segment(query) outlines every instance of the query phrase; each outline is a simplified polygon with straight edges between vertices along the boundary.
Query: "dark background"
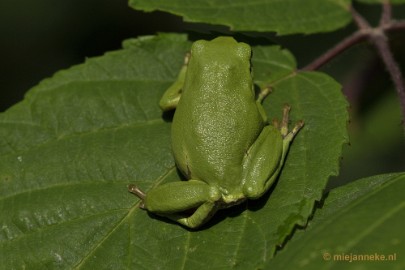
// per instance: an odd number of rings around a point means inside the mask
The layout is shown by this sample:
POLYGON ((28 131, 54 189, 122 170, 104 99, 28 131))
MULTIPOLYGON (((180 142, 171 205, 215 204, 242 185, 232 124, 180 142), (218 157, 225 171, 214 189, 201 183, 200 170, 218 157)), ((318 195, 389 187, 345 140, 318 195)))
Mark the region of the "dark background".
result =
POLYGON ((120 49, 123 40, 141 35, 153 34, 157 32, 174 31, 182 31, 183 27, 181 18, 165 13, 143 13, 129 8, 126 0, 73 0, 65 1, 43 0, 0 0, 0 9, 0 112, 23 99, 24 93, 41 80, 50 76, 58 70, 67 68, 75 64, 82 63, 86 57, 98 56, 103 54, 107 51, 120 49))

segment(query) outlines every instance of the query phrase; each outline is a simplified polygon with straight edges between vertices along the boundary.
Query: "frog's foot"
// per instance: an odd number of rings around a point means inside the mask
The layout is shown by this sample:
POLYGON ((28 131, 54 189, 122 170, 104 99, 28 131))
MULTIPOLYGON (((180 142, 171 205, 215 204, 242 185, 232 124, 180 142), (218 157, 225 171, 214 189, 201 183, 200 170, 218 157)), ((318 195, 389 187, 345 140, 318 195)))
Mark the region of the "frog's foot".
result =
POLYGON ((141 199, 141 202, 139 207, 143 209, 145 208, 144 205, 144 200, 146 196, 146 194, 135 185, 131 184, 129 185, 128 186, 128 190, 129 192, 134 194, 139 198, 141 199))
POLYGON ((280 132, 284 142, 287 143, 291 142, 292 140, 299 131, 304 125, 304 123, 302 120, 297 123, 291 131, 290 132, 288 128, 289 120, 289 115, 291 108, 292 107, 287 104, 286 104, 283 109, 283 116, 281 124, 276 120, 273 121, 273 125, 280 130, 280 132))

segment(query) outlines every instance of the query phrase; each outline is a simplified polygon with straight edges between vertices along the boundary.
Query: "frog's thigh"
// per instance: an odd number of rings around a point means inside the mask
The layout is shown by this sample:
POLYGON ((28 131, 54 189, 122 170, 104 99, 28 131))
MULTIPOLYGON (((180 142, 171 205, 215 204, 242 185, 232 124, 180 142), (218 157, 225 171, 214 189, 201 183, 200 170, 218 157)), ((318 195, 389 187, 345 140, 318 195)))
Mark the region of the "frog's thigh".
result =
POLYGON ((207 201, 211 201, 217 199, 219 192, 215 188, 211 187, 206 183, 198 180, 190 180, 188 181, 180 181, 164 184, 151 189, 147 194, 145 200, 145 208, 151 212, 160 213, 166 213, 183 211, 189 209, 195 208, 207 201))
POLYGON ((272 126, 267 126, 266 125, 257 139, 248 151, 243 163, 243 193, 247 198, 254 199, 261 197, 270 187, 277 177, 278 174, 282 165, 283 151, 283 140, 279 130, 272 126))

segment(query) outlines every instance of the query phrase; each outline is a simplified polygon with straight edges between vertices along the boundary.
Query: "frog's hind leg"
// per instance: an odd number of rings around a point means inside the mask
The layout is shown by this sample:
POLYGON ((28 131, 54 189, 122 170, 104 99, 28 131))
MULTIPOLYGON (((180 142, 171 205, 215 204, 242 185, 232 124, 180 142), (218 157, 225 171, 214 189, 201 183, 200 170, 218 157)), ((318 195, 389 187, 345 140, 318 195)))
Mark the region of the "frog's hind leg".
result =
POLYGON ((288 130, 289 115, 290 107, 286 105, 283 111, 283 118, 280 126, 279 122, 274 122, 273 126, 269 125, 264 127, 260 135, 247 152, 243 162, 243 193, 247 198, 256 199, 262 196, 272 185, 278 176, 284 163, 290 144, 294 137, 303 125, 302 121, 297 124, 290 133, 288 130))
POLYGON ((165 216, 181 224, 190 228, 196 228, 202 225, 207 221, 214 215, 217 210, 216 204, 213 202, 207 201, 198 207, 192 215, 187 217, 183 217, 179 215, 171 215, 165 216))
POLYGON ((242 191, 245 196, 250 199, 256 199, 262 196, 269 188, 276 178, 280 169, 282 163, 283 149, 283 140, 278 129, 269 125, 270 126, 265 126, 259 136, 247 152, 243 162, 243 172, 242 179, 243 187, 242 191))
POLYGON ((181 181, 168 183, 155 187, 146 194, 141 191, 136 186, 130 185, 129 190, 130 192, 135 194, 142 200, 141 207, 155 214, 166 217, 181 224, 190 228, 197 228, 206 222, 217 210, 216 203, 221 197, 221 193, 217 188, 209 186, 207 183, 196 180, 190 180, 188 181, 181 181), (190 210, 195 211, 190 215, 188 216, 183 213, 190 211, 190 210))

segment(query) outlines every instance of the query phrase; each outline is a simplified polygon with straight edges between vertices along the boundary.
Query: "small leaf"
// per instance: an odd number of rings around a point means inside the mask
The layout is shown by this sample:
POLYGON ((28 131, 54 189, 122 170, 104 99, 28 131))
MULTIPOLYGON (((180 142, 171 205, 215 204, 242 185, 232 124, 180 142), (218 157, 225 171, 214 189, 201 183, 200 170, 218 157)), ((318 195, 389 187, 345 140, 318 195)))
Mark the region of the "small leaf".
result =
POLYGON ((159 0, 129 0, 129 3, 133 8, 145 11, 152 11, 157 10, 166 11, 183 17, 185 21, 225 25, 236 31, 249 31, 264 32, 273 31, 283 35, 297 33, 306 33, 304 34, 332 31, 347 25, 351 19, 349 10, 350 0, 281 0, 253 1, 235 0, 231 1, 215 0, 202 0, 198 1, 184 0, 171 1, 159 0))
POLYGON ((138 199, 127 191, 127 184, 135 183, 146 191, 161 183, 180 180, 170 151, 170 121, 164 121, 158 103, 163 92, 175 79, 191 43, 182 35, 165 34, 124 41, 124 49, 89 60, 84 64, 56 74, 53 78, 45 80, 27 94, 26 99, 0 115, 0 244, 0 252, 4 269, 25 268, 37 269, 50 268, 109 269, 202 269, 209 259, 212 268, 227 268, 252 269, 272 258, 276 246, 284 241, 296 224, 304 225, 312 211, 315 201, 320 199, 329 176, 337 173, 342 144, 347 141, 346 126, 347 117, 346 102, 337 83, 323 73, 296 73, 294 56, 276 46, 255 46, 252 60, 256 84, 274 89, 264 103, 264 107, 270 118, 280 118, 284 103, 291 104, 291 127, 299 120, 305 120, 305 126, 293 142, 283 170, 274 188, 259 200, 221 211, 200 231, 190 231, 138 208, 138 199))
POLYGON ((376 176, 359 180, 355 182, 331 191, 324 204, 320 210, 316 211, 315 215, 305 231, 297 231, 293 238, 275 258, 265 266, 270 269, 277 269, 281 268, 292 269, 347 269, 404 269, 405 261, 401 256, 405 251, 403 223, 405 216, 405 199, 403 195, 405 188, 405 173, 396 173, 376 176), (369 259, 362 259, 358 256, 369 256, 369 259), (388 256, 392 256, 390 262, 388 256))

